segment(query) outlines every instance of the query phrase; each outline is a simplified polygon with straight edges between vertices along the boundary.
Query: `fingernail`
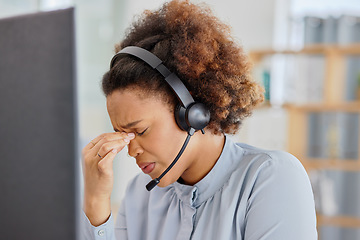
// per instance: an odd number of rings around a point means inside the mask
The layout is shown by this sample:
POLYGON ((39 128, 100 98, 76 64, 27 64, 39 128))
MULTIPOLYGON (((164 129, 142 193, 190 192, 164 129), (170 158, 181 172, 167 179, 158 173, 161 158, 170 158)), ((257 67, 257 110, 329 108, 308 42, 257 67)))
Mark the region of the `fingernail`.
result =
POLYGON ((117 149, 112 149, 112 152, 116 154, 117 153, 117 149))
POLYGON ((127 136, 131 138, 134 138, 135 136, 135 134, 133 133, 128 133, 127 136))
POLYGON ((124 141, 125 143, 129 143, 131 141, 129 139, 125 138, 124 141))

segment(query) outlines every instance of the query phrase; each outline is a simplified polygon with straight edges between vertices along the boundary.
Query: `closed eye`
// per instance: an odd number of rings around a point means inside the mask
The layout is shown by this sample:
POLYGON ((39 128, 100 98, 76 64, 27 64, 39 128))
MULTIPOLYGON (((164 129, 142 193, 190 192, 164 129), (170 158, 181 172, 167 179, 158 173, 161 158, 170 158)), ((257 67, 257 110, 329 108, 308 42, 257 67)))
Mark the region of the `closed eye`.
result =
POLYGON ((146 128, 143 132, 139 133, 137 133, 138 136, 142 136, 147 130, 149 128, 146 128))

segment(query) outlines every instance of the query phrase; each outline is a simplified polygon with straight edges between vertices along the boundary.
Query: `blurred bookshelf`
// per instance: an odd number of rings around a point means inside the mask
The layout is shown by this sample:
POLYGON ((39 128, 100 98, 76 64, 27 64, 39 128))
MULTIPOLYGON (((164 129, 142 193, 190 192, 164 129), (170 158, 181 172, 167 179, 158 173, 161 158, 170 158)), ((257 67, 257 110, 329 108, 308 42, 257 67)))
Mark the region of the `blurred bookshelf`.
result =
POLYGON ((279 69, 283 72, 284 83, 282 87, 283 95, 283 103, 276 105, 288 111, 288 132, 287 143, 288 151, 294 155, 301 161, 308 173, 312 182, 315 198, 318 222, 319 239, 359 239, 360 235, 360 178, 360 84, 360 64, 349 69, 350 65, 359 60, 360 52, 360 43, 337 44, 331 43, 309 44, 298 50, 281 50, 267 49, 250 51, 249 54, 254 66, 254 78, 258 81, 263 83, 266 92, 265 96, 266 102, 262 107, 272 107, 270 87, 277 87, 268 83, 272 80, 274 64, 277 60, 282 61, 282 65, 279 69), (334 232, 338 237, 328 237, 334 232))

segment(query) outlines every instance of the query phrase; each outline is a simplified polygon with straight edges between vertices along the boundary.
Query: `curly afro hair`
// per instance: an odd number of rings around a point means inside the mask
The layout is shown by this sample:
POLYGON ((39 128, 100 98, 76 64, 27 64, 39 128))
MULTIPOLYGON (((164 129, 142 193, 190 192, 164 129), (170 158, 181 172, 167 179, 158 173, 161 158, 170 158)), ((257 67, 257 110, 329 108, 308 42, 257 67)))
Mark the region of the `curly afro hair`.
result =
MULTIPOLYGON (((210 110, 211 118, 208 128, 215 134, 226 133, 233 134, 237 132, 243 119, 251 114, 252 109, 259 103, 263 101, 263 89, 251 79, 251 66, 247 56, 241 46, 237 45, 230 35, 230 28, 215 17, 209 8, 203 5, 192 4, 188 1, 174 0, 163 5, 158 11, 144 11, 128 30, 123 41, 114 47, 116 52, 127 46, 137 46, 146 49, 159 57, 170 70, 178 75, 192 95, 195 101, 204 103, 210 110)), ((140 90, 147 95, 151 94, 162 99, 172 107, 177 104, 177 100, 172 91, 159 73, 140 60, 128 55, 123 55, 103 77, 102 86, 106 96, 110 95, 114 90, 120 90, 135 88, 140 90)))

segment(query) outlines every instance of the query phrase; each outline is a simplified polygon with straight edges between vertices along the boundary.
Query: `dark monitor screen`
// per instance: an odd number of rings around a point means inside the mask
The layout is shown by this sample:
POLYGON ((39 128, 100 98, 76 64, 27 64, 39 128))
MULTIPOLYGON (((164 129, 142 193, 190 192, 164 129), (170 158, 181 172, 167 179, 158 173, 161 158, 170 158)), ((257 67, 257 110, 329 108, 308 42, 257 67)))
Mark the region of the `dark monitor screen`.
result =
POLYGON ((56 11, 45 12, 0 19, 0 176, 0 239, 33 239, 70 240, 76 238, 77 208, 76 194, 77 156, 76 145, 77 141, 76 126, 75 68, 74 59, 75 46, 74 41, 74 9, 70 8, 56 11))

